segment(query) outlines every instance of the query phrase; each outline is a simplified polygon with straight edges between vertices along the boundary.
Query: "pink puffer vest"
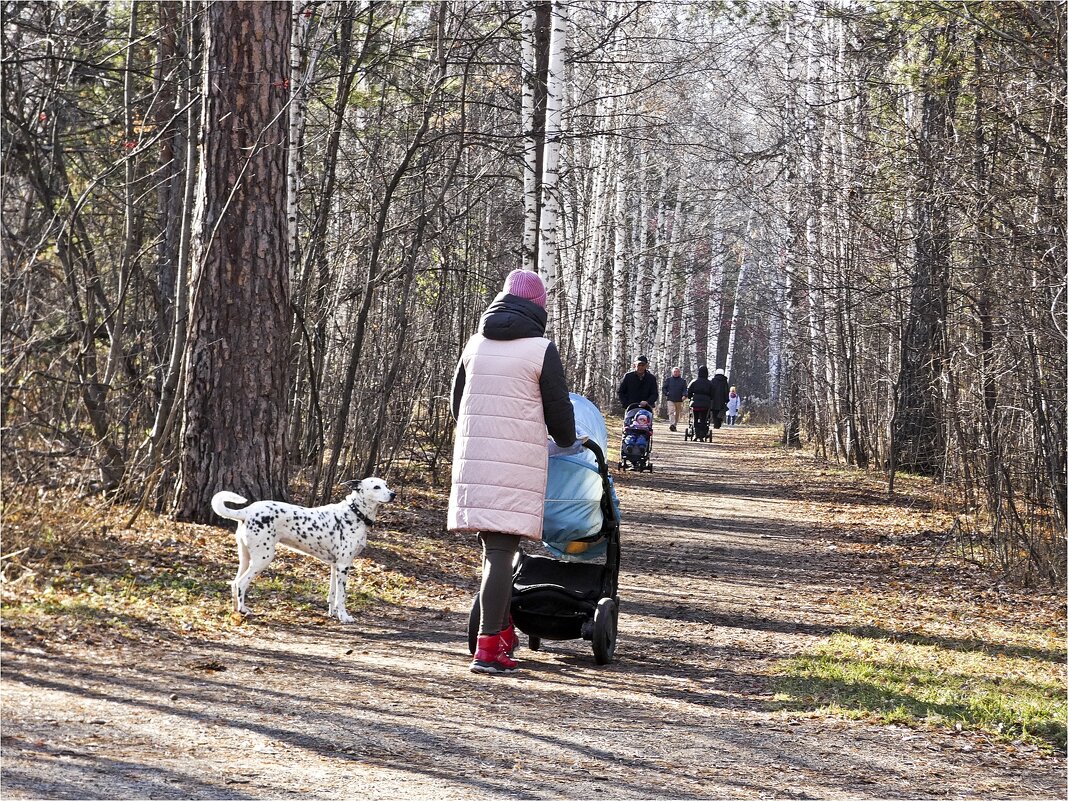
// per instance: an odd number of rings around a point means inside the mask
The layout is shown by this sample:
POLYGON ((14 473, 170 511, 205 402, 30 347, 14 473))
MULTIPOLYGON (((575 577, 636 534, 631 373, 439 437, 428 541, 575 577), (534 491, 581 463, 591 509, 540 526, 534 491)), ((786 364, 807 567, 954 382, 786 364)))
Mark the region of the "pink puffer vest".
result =
POLYGON ((466 387, 460 403, 454 448, 448 530, 460 532, 488 531, 517 534, 528 538, 541 539, 547 471, 546 427, 539 382, 549 340, 542 336, 498 341, 476 333, 468 342, 461 357, 466 374, 466 387))

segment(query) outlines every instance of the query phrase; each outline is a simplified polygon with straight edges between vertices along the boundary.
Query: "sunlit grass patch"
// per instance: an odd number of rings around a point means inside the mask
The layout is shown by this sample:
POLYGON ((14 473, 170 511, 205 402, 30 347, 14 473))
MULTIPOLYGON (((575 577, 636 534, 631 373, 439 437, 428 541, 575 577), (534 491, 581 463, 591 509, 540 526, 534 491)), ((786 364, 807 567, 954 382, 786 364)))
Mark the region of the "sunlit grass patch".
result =
POLYGON ((53 576, 29 591, 3 593, 3 615, 5 626, 11 628, 32 628, 42 631, 71 630, 87 626, 105 628, 117 634, 127 633, 134 629, 158 628, 187 631, 218 627, 224 623, 229 604, 229 588, 227 582, 167 569, 152 572, 146 567, 143 573, 123 572, 85 577, 67 574, 53 576))
MULTIPOLYGON (((783 662, 776 672, 776 699, 781 708, 871 718, 886 723, 941 726, 983 731, 1005 740, 1016 740, 1065 749, 1067 715, 1064 659, 1017 657, 995 649, 961 650, 959 641, 949 648, 938 644, 937 637, 910 643, 838 632, 803 655, 783 662)), ((1064 650, 1053 644, 1044 653, 1051 656, 1064 650)))
MULTIPOLYGON (((3 505, 6 557, 0 567, 0 607, 4 637, 71 637, 137 638, 217 631, 243 623, 233 616, 230 584, 238 563, 230 529, 175 522, 145 511, 134 529, 126 525, 131 510, 64 495, 47 503, 32 503, 33 498, 3 505)), ((415 505, 388 511, 399 530, 387 525, 376 531, 370 548, 354 565, 348 580, 347 609, 355 614, 377 605, 409 606, 424 591, 420 575, 428 562, 442 566, 442 581, 461 569, 474 574, 474 568, 444 557, 457 549, 455 537, 437 536, 437 497, 413 492, 415 505), (402 542, 414 548, 410 559, 396 559, 389 551, 373 546, 402 542)), ((257 622, 288 621, 298 616, 328 623, 326 596, 331 568, 317 560, 282 549, 271 566, 252 583, 247 600, 257 622)))
MULTIPOLYGON (((103 627, 119 634, 133 629, 202 630, 231 626, 231 593, 228 572, 181 568, 163 568, 139 565, 139 569, 86 577, 64 573, 49 578, 33 591, 17 593, 5 592, 2 607, 6 627, 46 630, 103 627)), ((289 563, 309 561, 285 553, 250 586, 248 605, 263 618, 319 612, 325 616, 330 567, 316 563, 295 565, 289 563)), ((414 584, 410 578, 371 566, 364 573, 358 565, 349 581, 346 606, 352 614, 379 602, 402 604, 414 584)))

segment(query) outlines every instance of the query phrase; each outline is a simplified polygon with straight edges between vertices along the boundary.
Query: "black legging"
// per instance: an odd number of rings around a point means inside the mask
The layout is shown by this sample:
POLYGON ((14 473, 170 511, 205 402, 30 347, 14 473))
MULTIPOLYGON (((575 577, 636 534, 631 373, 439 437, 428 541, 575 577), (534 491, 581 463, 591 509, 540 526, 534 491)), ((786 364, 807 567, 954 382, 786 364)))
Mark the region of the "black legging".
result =
POLYGON ((509 622, 512 585, 512 568, 514 557, 519 545, 520 536, 495 532, 481 532, 478 537, 483 547, 483 569, 480 593, 480 635, 494 635, 506 628, 509 622))
POLYGON ((693 408, 692 410, 695 422, 695 426, 700 423, 704 424, 707 428, 709 411, 708 409, 703 409, 693 408))

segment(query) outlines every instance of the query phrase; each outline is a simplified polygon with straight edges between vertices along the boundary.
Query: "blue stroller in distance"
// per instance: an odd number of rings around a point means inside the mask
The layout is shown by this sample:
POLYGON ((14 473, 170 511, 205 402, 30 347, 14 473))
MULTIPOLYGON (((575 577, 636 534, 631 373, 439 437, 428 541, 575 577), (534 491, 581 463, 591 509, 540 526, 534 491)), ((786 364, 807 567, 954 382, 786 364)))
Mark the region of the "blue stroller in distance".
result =
MULTIPOLYGON (((518 553, 514 567, 511 614, 515 627, 528 635, 528 646, 537 652, 543 640, 585 639, 591 642, 596 664, 611 663, 615 651, 618 616, 618 583, 620 562, 619 507, 604 455, 608 434, 600 410, 584 397, 571 392, 577 428, 588 437, 577 454, 569 451, 550 456, 542 544, 550 555, 518 553)), ((469 648, 473 654, 477 643, 480 613, 479 595, 475 594, 468 623, 469 648)))

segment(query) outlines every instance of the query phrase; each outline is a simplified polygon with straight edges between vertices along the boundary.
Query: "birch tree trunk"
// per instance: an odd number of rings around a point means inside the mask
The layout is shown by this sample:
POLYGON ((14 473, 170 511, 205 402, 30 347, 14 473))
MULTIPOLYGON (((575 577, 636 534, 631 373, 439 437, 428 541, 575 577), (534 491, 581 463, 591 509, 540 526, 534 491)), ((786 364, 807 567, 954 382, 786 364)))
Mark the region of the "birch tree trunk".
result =
POLYGON ((733 307, 728 336, 728 340, 724 371, 729 379, 732 369, 737 323, 740 307, 742 290, 745 285, 745 281, 754 234, 754 213, 751 209, 746 225, 744 239, 739 248, 739 269, 736 277, 733 307))
POLYGON ((684 311, 684 321, 686 333, 685 340, 684 358, 680 359, 680 365, 683 369, 683 375, 695 375, 698 365, 698 342, 696 318, 697 292, 698 262, 696 251, 692 251, 690 257, 689 278, 686 285, 687 289, 684 311))
MULTIPOLYGON (((138 36, 138 22, 139 2, 131 2, 123 74, 123 139, 125 156, 123 160, 124 181, 123 192, 123 240, 117 276, 116 298, 110 321, 104 320, 110 340, 103 376, 95 390, 96 402, 101 410, 109 409, 108 398, 121 363, 125 361, 124 347, 128 295, 137 236, 136 185, 136 162, 134 156, 139 136, 134 130, 135 102, 133 92, 135 43, 138 36)), ((107 441, 103 446, 101 477, 104 490, 116 489, 122 480, 126 467, 122 458, 114 458, 121 451, 107 441)), ((112 432, 108 431, 105 439, 112 440, 112 432)))
POLYGON ((667 248, 667 193, 669 184, 666 172, 662 171, 659 177, 660 189, 656 207, 656 216, 650 260, 652 275, 652 284, 650 293, 649 310, 645 340, 641 349, 644 354, 654 349, 660 330, 660 299, 664 284, 665 276, 664 261, 667 248))
POLYGON ((624 365, 625 342, 624 337, 625 331, 624 320, 625 304, 628 296, 626 283, 627 269, 626 244, 628 237, 626 199, 626 189, 622 156, 622 138, 616 138, 614 147, 616 168, 616 175, 614 185, 614 246, 611 297, 611 340, 607 376, 615 376, 624 365))
POLYGON ((567 39, 567 8, 563 0, 554 0, 552 7, 552 15, 546 95, 545 138, 541 187, 541 211, 538 229, 538 272, 545 277, 550 290, 555 294, 557 279, 557 229, 560 204, 558 190, 560 145, 563 132, 563 100, 566 89, 564 78, 564 56, 567 39))
POLYGON ((783 322, 783 311, 785 304, 785 291, 779 286, 775 292, 774 310, 771 315, 769 329, 768 372, 768 401, 773 406, 778 406, 780 402, 781 366, 782 360, 783 322))
MULTIPOLYGON (((582 207, 581 192, 581 182, 572 177, 567 186, 562 188, 559 194, 561 202, 560 235, 557 257, 557 276, 555 290, 547 294, 550 323, 565 367, 573 366, 575 316, 574 311, 577 292, 577 271, 582 258, 578 232, 577 209, 582 207)), ((573 170, 582 146, 580 142, 562 138, 560 150, 561 171, 573 170)), ((564 86, 571 92, 565 105, 564 130, 569 127, 567 110, 576 108, 580 103, 578 91, 573 82, 569 77, 564 86)))
POLYGON ((713 372, 718 363, 719 345, 722 323, 723 289, 723 236, 721 228, 715 218, 713 222, 714 230, 712 235, 711 258, 708 279, 708 292, 709 304, 707 325, 705 363, 713 372))
MULTIPOLYGON (((858 420, 861 415, 858 408, 857 394, 857 340, 851 282, 846 279, 857 271, 857 246, 854 219, 856 214, 855 199, 858 193, 855 181, 857 167, 851 143, 860 143, 862 133, 858 123, 859 107, 856 70, 849 64, 849 27, 845 19, 838 19, 837 77, 837 101, 840 112, 838 123, 839 182, 838 189, 838 232, 841 239, 839 273, 844 308, 840 309, 840 339, 839 346, 845 374, 839 378, 847 460, 861 467, 868 467, 867 447, 858 420)), ((845 11, 851 10, 851 2, 842 3, 845 11)))
POLYGON ((535 32, 536 12, 534 3, 527 3, 522 15, 521 50, 521 125, 523 149, 523 185, 524 221, 522 245, 522 268, 531 272, 537 266, 538 226, 540 213, 537 172, 537 155, 538 143, 536 135, 535 106, 535 91, 537 76, 535 32))
POLYGON ((637 207, 634 222, 636 237, 633 259, 635 268, 631 291, 633 316, 632 317, 630 342, 633 349, 637 351, 644 351, 647 347, 645 336, 649 326, 648 255, 648 209, 646 195, 647 152, 643 143, 639 141, 636 146, 638 150, 638 164, 635 176, 635 188, 637 199, 637 207))
POLYGON ((822 92, 826 102, 822 123, 819 165, 820 187, 818 214, 822 258, 819 266, 820 290, 823 302, 821 310, 821 327, 824 338, 824 364, 825 403, 828 411, 829 427, 837 459, 844 460, 848 458, 844 435, 843 404, 840 383, 842 356, 842 329, 839 311, 839 289, 845 282, 841 280, 843 229, 839 215, 841 210, 834 201, 838 199, 834 190, 839 180, 840 167, 834 116, 835 110, 840 110, 838 94, 841 78, 830 52, 832 45, 835 54, 839 49, 839 41, 833 34, 836 21, 828 18, 821 27, 819 40, 821 44, 820 58, 822 75, 826 76, 832 88, 822 92))
POLYGON ((594 274, 588 277, 589 304, 586 313, 589 321, 590 329, 587 337, 588 349, 583 353, 586 361, 582 393, 596 398, 595 392, 600 388, 598 378, 606 373, 603 361, 605 357, 603 332, 605 323, 606 313, 604 282, 607 271, 607 264, 601 264, 594 274))
POLYGON ((172 330, 169 339, 169 350, 158 402, 149 436, 148 475, 154 474, 178 420, 180 404, 176 402, 185 357, 188 327, 193 212, 199 172, 197 138, 197 132, 201 125, 201 105, 196 99, 199 93, 192 86, 200 67, 200 51, 199 28, 193 22, 192 5, 184 7, 186 20, 184 56, 178 93, 178 107, 185 109, 183 143, 185 150, 181 206, 182 210, 176 257, 173 310, 170 320, 172 330))
MULTIPOLYGON (((594 115, 599 122, 591 151, 590 163, 592 174, 590 203, 592 207, 585 230, 585 251, 581 276, 578 281, 580 301, 576 308, 576 328, 579 332, 576 344, 576 351, 580 358, 588 358, 588 344, 593 328, 592 312, 594 299, 593 288, 596 284, 597 275, 603 268, 604 253, 606 248, 606 227, 603 221, 608 203, 606 196, 611 177, 608 140, 604 133, 606 119, 610 119, 612 111, 612 98, 596 104, 594 115)), ((589 380, 590 372, 586 370, 584 381, 589 380)))
POLYGON ((310 0, 292 0, 289 94, 289 125, 286 160, 287 187, 286 213, 288 228, 287 246, 291 270, 296 270, 300 264, 300 250, 298 205, 302 181, 300 151, 305 119, 306 87, 312 76, 303 72, 303 58, 310 18, 304 13, 310 0))
POLYGON ((791 140, 797 127, 796 115, 797 87, 796 4, 791 2, 788 7, 784 30, 786 69, 784 136, 787 140, 786 155, 786 197, 783 202, 787 229, 786 252, 784 262, 786 348, 784 350, 786 361, 784 372, 785 394, 783 401, 783 430, 782 443, 788 447, 800 447, 800 390, 801 370, 800 359, 801 345, 799 333, 799 294, 796 276, 796 264, 801 235, 797 204, 794 196, 797 178, 797 143, 791 140))
POLYGON ((656 355, 655 361, 662 371, 671 354, 669 345, 674 334, 672 313, 677 310, 677 305, 673 302, 675 265, 683 224, 683 196, 685 177, 684 171, 676 187, 676 198, 672 218, 671 230, 668 240, 668 245, 664 263, 661 287, 657 343, 655 347, 656 355))
POLYGON ((737 325, 741 302, 741 296, 745 282, 749 259, 744 249, 740 263, 736 283, 733 308, 730 325, 724 371, 728 378, 730 378, 733 364, 737 325))
POLYGON ((822 279, 819 274, 821 258, 821 244, 819 232, 821 187, 820 160, 822 152, 817 111, 823 104, 819 42, 821 30, 817 15, 819 11, 813 7, 808 26, 806 72, 806 107, 803 154, 803 179, 807 198, 805 218, 805 261, 807 272, 808 310, 807 319, 810 372, 812 379, 810 398, 817 435, 815 441, 817 450, 825 450, 828 421, 825 351, 827 340, 823 317, 822 279))

